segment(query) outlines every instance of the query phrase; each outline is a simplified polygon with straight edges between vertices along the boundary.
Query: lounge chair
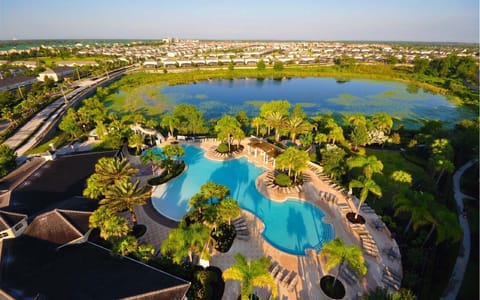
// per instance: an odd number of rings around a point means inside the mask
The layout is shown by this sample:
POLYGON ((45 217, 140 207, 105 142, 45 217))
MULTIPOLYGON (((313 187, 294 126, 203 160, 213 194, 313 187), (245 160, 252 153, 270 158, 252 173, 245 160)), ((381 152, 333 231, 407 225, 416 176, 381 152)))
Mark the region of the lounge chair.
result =
POLYGON ((287 290, 290 292, 292 292, 295 288, 299 280, 299 276, 297 275, 295 275, 295 276, 292 280, 288 286, 287 290))

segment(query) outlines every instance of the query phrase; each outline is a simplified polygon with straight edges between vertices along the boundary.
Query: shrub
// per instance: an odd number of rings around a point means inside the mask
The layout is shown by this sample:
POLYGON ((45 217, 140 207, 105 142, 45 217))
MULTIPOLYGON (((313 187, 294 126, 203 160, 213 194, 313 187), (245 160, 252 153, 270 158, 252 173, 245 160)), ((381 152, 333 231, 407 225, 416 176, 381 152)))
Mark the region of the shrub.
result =
POLYGON ((219 145, 216 150, 218 151, 216 152, 223 153, 227 153, 229 152, 229 148, 227 144, 223 143, 219 144, 219 145))
POLYGON ((185 168, 185 164, 182 160, 181 162, 173 165, 173 170, 169 173, 165 171, 159 176, 151 178, 148 180, 148 184, 153 186, 162 184, 176 177, 182 173, 185 168))
POLYGON ((291 186, 292 182, 289 176, 283 173, 280 173, 275 176, 275 184, 276 184, 282 187, 287 187, 291 186))
POLYGON ((225 223, 221 223, 216 230, 212 231, 211 236, 215 241, 215 249, 223 253, 224 253, 228 252, 232 245, 236 236, 236 231, 234 226, 225 223))

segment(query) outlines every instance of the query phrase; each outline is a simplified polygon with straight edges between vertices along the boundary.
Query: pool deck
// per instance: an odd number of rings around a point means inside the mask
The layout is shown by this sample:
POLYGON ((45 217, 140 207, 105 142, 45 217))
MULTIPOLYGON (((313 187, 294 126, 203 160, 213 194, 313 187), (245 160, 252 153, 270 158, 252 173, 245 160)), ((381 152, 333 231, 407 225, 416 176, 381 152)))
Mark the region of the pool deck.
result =
MULTIPOLYGON (((270 257, 272 262, 276 262, 285 270, 297 273, 300 279, 294 290, 289 290, 285 284, 276 279, 279 299, 329 299, 322 292, 319 286, 320 278, 325 275, 323 257, 313 251, 307 251, 307 255, 303 256, 292 255, 277 249, 268 243, 262 236, 264 224, 253 214, 242 209, 242 215, 246 222, 251 236, 248 241, 236 239, 228 253, 213 253, 209 263, 223 270, 229 267, 235 262, 234 255, 240 251, 247 259, 256 259, 262 257, 270 257)), ((276 201, 283 201, 287 198, 296 198, 304 201, 308 201, 319 207, 326 215, 323 221, 333 225, 336 236, 343 240, 347 244, 354 244, 362 247, 361 237, 350 225, 345 216, 345 211, 356 211, 355 201, 345 193, 319 177, 317 173, 311 170, 303 171, 311 179, 303 187, 301 193, 293 192, 286 194, 279 190, 270 188, 265 185, 266 171, 258 177, 255 184, 258 190, 266 197, 276 201), (326 201, 319 196, 320 192, 326 192, 334 195, 335 201, 326 201)), ((374 213, 361 212, 366 221, 364 228, 379 249, 376 257, 368 255, 364 249, 364 255, 368 270, 367 276, 351 284, 342 279, 347 294, 344 299, 359 299, 359 295, 378 286, 384 286, 383 281, 385 267, 401 276, 402 272, 401 259, 392 257, 385 249, 394 249, 398 252, 398 246, 386 227, 378 229, 374 224, 379 222, 379 217, 374 213)), ((136 209, 138 221, 148 226, 147 233, 139 240, 151 244, 158 249, 163 240, 167 238, 169 232, 175 226, 175 222, 171 222, 158 214, 150 203, 136 209)), ((272 165, 265 165, 260 159, 248 154, 245 150, 232 156, 219 157, 215 150, 218 143, 214 139, 200 143, 188 143, 184 144, 199 146, 205 150, 205 156, 210 159, 218 160, 235 159, 239 157, 245 157, 251 162, 268 170, 273 170, 272 165)), ((239 283, 234 281, 226 281, 223 300, 237 299, 240 289, 239 283)), ((254 288, 261 299, 268 299, 270 292, 264 289, 254 288)), ((328 273, 336 275, 336 268, 328 273)), ((246 145, 247 139, 241 144, 246 145)))

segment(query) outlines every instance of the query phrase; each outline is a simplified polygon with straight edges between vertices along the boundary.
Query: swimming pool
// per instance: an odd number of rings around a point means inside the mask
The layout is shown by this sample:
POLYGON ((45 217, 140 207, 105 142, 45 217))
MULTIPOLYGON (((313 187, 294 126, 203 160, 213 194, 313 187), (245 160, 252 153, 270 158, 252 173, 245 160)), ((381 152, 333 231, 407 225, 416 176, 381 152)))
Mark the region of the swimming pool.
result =
POLYGON ((204 151, 194 146, 186 146, 184 158, 188 168, 183 174, 166 184, 156 187, 152 194, 152 202, 155 209, 168 218, 179 221, 189 209, 188 203, 190 198, 199 191, 200 186, 208 181, 212 181, 228 186, 230 190, 230 196, 238 201, 240 207, 254 213, 266 225, 262 235, 271 245, 285 252, 297 255, 304 255, 307 248, 320 249, 324 243, 334 238, 333 225, 321 222, 325 214, 320 209, 308 202, 291 199, 281 203, 266 198, 255 188, 255 180, 264 170, 250 163, 244 158, 220 162, 210 160, 204 157, 204 151))

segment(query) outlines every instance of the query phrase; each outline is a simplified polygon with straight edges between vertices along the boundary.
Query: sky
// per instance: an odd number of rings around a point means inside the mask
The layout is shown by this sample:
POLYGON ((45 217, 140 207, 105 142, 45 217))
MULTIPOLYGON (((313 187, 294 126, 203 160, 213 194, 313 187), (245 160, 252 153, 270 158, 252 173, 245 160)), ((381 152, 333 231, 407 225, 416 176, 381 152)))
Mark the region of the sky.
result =
POLYGON ((85 0, 78 1, 62 0, 0 0, 0 40, 23 39, 158 39, 169 37, 184 39, 276 40, 375 41, 473 42, 479 43, 479 0, 282 0, 244 0, 240 1, 222 0, 85 0))

